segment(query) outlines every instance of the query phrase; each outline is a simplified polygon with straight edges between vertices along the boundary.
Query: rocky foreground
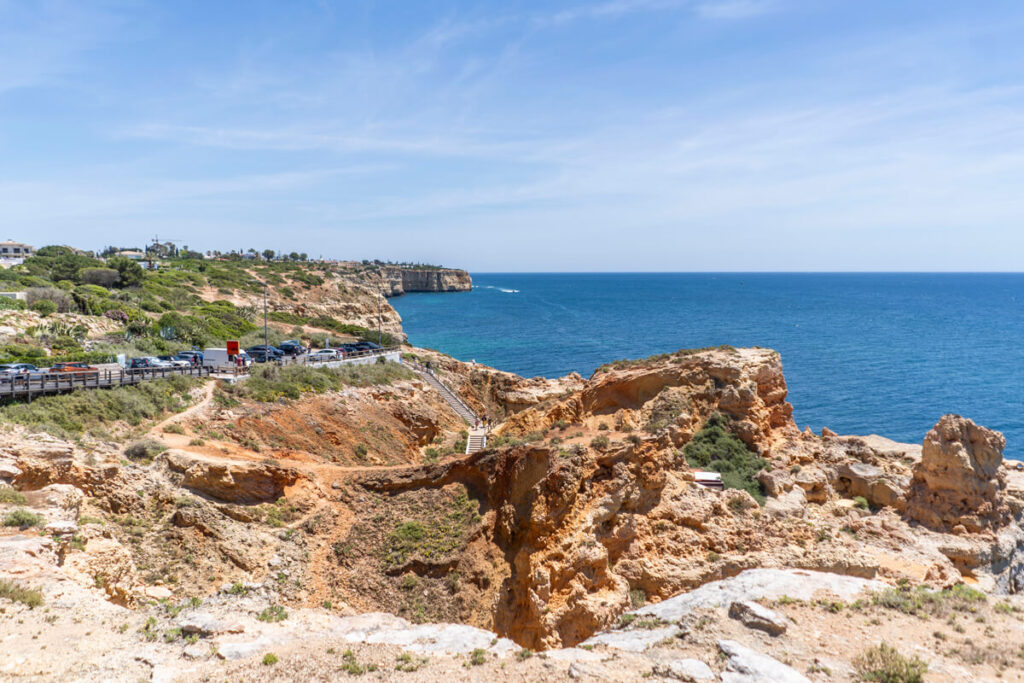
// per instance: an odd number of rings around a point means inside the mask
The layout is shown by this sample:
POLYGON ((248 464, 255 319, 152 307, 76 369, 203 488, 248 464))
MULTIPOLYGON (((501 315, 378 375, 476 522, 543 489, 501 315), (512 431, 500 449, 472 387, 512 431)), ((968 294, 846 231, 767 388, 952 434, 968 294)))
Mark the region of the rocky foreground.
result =
POLYGON ((215 386, 197 389, 193 408, 151 428, 149 436, 163 445, 143 460, 116 437, 64 440, 11 428, 0 442, 0 515, 18 512, 20 521, 0 531, 0 676, 19 680, 333 680, 345 674, 387 679, 807 681, 856 680, 883 666, 900 668, 902 680, 1018 680, 1024 663, 1024 530, 1024 480, 1002 465, 1003 437, 960 416, 946 415, 917 445, 799 430, 793 422, 779 355, 769 350, 721 348, 616 364, 587 379, 529 380, 415 349, 468 403, 496 424, 488 450, 461 456, 458 422, 429 387, 415 378, 263 404, 215 386), (694 483, 693 466, 721 471, 730 488, 717 492, 694 483))

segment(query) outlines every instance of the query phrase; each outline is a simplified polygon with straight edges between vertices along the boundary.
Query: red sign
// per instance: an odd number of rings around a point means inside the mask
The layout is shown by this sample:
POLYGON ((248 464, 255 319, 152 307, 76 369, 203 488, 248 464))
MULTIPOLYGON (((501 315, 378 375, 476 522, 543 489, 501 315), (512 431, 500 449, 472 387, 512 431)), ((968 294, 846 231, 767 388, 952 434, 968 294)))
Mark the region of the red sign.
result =
POLYGON ((235 355, 239 354, 240 350, 238 341, 227 341, 226 344, 227 355, 235 355))

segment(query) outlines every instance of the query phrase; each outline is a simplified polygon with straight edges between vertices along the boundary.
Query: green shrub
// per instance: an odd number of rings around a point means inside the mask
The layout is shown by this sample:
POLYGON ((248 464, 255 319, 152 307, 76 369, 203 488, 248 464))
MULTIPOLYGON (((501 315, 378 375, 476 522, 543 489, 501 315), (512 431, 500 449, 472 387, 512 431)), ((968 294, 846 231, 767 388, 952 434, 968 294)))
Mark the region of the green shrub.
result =
POLYGON ((0 504, 6 503, 9 504, 26 504, 26 497, 20 492, 10 487, 6 487, 0 488, 0 504))
POLYGON ((24 310, 26 307, 25 301, 4 296, 0 296, 0 310, 24 310))
POLYGON ((40 314, 45 317, 56 312, 58 307, 56 303, 48 299, 41 299, 31 304, 30 309, 40 314))
POLYGON ((277 656, 273 653, 268 652, 264 656, 262 660, 262 664, 268 666, 276 664, 279 660, 277 656))
POLYGON ((167 446, 160 442, 153 439, 144 439, 130 444, 124 451, 125 456, 132 461, 147 464, 151 463, 155 457, 167 449, 167 446))
POLYGON ((608 448, 610 444, 610 439, 606 436, 600 435, 593 438, 590 442, 590 446, 596 449, 601 450, 608 448))
POLYGON ((745 443, 728 429, 728 421, 722 414, 716 413, 707 420, 701 431, 697 433, 685 447, 683 451, 687 463, 692 467, 699 467, 721 473, 724 487, 745 490, 761 504, 766 499, 756 478, 757 473, 768 465, 767 461, 748 449, 745 443))
POLYGON ((258 620, 266 622, 277 622, 282 621, 288 618, 288 614, 284 607, 280 605, 272 605, 264 609, 258 616, 258 620))
POLYGON ((474 666, 479 666, 484 664, 486 660, 486 650, 479 648, 475 648, 471 653, 469 663, 474 666))
POLYGON ((866 498, 862 496, 856 496, 854 499, 854 504, 856 508, 866 510, 870 510, 870 505, 866 498))
POLYGON ((33 589, 26 589, 11 580, 0 579, 0 598, 4 598, 16 602, 24 604, 30 608, 34 608, 43 604, 43 599, 41 591, 33 589))
POLYGON ((895 648, 883 642, 877 646, 864 651, 854 659, 853 664, 860 680, 878 683, 920 683, 928 669, 927 664, 916 656, 908 658, 899 653, 895 648))
POLYGON ((43 520, 41 516, 24 509, 20 508, 9 512, 3 517, 3 526, 8 527, 17 527, 24 529, 41 524, 43 520))

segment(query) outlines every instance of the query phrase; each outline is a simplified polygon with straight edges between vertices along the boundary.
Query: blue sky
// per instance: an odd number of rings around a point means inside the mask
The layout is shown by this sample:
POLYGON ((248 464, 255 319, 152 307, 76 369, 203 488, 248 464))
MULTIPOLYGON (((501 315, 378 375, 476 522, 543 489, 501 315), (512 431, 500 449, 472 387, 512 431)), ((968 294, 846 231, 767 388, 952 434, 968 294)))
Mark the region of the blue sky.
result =
POLYGON ((1024 3, 1003 1, 615 0, 584 2, 131 2, 0 0, 0 220, 7 238, 95 247, 141 243, 156 234, 199 249, 269 248, 342 258, 376 258, 444 263, 479 271, 904 270, 1021 270, 1024 241, 1024 3))

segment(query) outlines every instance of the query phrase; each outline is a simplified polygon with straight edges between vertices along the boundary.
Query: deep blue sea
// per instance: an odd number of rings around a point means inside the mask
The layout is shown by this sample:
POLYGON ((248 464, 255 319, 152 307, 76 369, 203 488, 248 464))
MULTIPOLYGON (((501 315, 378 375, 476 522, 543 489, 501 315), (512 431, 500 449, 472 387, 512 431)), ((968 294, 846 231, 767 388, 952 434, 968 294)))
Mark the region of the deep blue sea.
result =
POLYGON ((719 345, 770 347, 780 351, 798 426, 825 427, 847 434, 877 433, 901 441, 919 443, 929 428, 945 413, 956 412, 1006 434, 1008 457, 1024 457, 1024 274, 517 274, 475 273, 472 293, 410 294, 392 300, 412 343, 527 376, 555 377, 574 370, 588 377, 598 365, 617 359, 642 357, 679 349, 719 345))

